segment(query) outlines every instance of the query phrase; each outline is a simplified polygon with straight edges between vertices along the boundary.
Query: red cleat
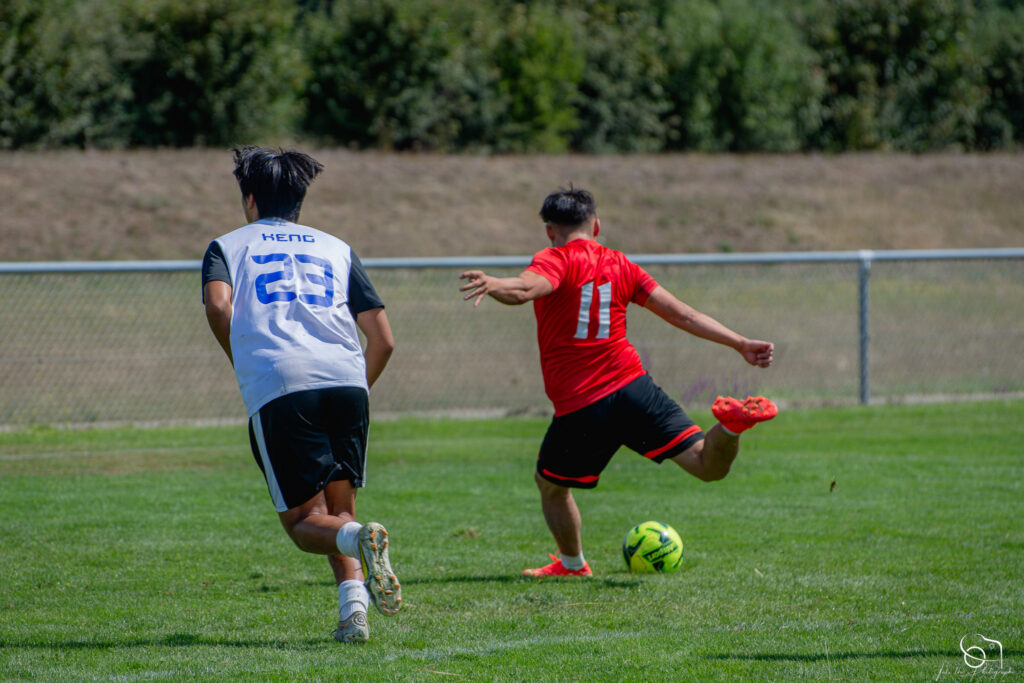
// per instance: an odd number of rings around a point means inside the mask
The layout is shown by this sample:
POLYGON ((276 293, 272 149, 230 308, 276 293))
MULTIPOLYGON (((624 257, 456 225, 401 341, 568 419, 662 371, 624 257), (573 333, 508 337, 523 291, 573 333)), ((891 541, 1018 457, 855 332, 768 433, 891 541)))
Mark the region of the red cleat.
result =
POLYGON ((736 398, 719 396, 712 406, 712 412, 726 430, 737 435, 760 422, 772 419, 778 414, 778 408, 772 401, 762 396, 749 397, 742 402, 736 398))
POLYGON ((548 554, 554 562, 544 567, 525 569, 522 575, 534 577, 565 577, 576 576, 581 577, 592 576, 592 572, 586 561, 582 569, 574 570, 568 569, 562 564, 561 559, 552 554, 548 554))

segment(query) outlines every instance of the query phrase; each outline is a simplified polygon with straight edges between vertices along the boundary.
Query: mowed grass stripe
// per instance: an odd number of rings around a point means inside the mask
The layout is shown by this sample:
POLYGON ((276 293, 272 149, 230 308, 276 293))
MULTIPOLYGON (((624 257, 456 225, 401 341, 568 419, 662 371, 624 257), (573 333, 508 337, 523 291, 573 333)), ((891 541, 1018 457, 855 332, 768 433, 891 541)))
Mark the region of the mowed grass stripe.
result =
MULTIPOLYGON (((393 533, 392 559, 407 599, 402 613, 390 620, 371 613, 371 643, 344 648, 330 639, 336 600, 326 561, 295 550, 281 530, 241 428, 86 431, 31 430, 0 436, 0 455, 89 451, 97 457, 0 460, 0 568, 0 678, 14 680, 338 679, 369 680, 582 680, 933 679, 940 672, 969 675, 957 643, 965 634, 978 632, 1002 641, 1006 667, 1024 672, 1024 531, 1019 522, 1024 516, 1024 401, 788 411, 743 438, 743 451, 728 479, 708 486, 669 464, 659 468, 624 450, 613 460, 597 490, 579 493, 585 552, 597 575, 588 581, 530 581, 518 576, 523 567, 539 565, 554 548, 543 521, 531 473, 547 420, 400 420, 377 423, 372 430, 368 487, 359 496, 359 517, 383 521, 393 533), (687 555, 682 570, 666 577, 627 573, 618 547, 628 526, 647 519, 666 521, 681 531, 687 555)), ((693 411, 700 424, 711 425, 707 412, 693 411)))
MULTIPOLYGON (((0 461, 10 461, 40 459, 109 456, 125 457, 136 456, 157 456, 176 455, 200 450, 209 452, 245 450, 246 445, 231 445, 183 446, 136 448, 113 448, 101 451, 92 450, 72 451, 51 451, 29 452, 17 451, 9 453, 0 453, 0 461)), ((374 439, 373 444, 377 449, 406 449, 431 448, 465 442, 463 438, 447 439, 374 439)), ((475 439, 481 443, 503 444, 514 443, 535 443, 535 437, 492 437, 485 439, 475 439)))

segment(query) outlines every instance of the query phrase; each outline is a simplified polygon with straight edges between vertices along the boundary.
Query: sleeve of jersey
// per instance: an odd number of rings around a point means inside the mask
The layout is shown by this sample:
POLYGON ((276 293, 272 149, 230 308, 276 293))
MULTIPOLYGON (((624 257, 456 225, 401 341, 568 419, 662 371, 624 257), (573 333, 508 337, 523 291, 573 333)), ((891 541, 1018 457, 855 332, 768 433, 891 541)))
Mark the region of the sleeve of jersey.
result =
POLYGON ((633 272, 636 284, 631 301, 636 304, 642 306, 645 304, 650 295, 659 285, 656 280, 637 264, 630 262, 633 272))
POLYGON ((535 254, 527 270, 538 274, 546 278, 552 285, 556 290, 564 276, 566 264, 564 257, 555 249, 547 248, 535 254))
POLYGON ((349 277, 348 300, 347 304, 354 317, 365 311, 385 307, 370 280, 358 256, 352 250, 351 255, 351 265, 349 277))
POLYGON ((232 286, 232 278, 225 259, 222 248, 218 242, 212 241, 208 247, 204 256, 201 269, 202 281, 202 295, 203 303, 205 303, 205 286, 208 282, 215 281, 223 281, 232 286))

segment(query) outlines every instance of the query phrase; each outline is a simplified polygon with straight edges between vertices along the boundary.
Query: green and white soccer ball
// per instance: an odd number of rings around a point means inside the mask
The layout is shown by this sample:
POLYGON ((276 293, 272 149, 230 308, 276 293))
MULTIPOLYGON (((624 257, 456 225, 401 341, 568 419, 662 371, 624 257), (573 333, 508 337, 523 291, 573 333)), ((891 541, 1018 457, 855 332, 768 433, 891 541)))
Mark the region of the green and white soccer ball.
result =
POLYGON ((655 521, 646 521, 630 529, 623 540, 622 547, 625 563, 630 571, 644 573, 670 573, 679 568, 683 559, 683 543, 678 533, 669 525, 655 521))

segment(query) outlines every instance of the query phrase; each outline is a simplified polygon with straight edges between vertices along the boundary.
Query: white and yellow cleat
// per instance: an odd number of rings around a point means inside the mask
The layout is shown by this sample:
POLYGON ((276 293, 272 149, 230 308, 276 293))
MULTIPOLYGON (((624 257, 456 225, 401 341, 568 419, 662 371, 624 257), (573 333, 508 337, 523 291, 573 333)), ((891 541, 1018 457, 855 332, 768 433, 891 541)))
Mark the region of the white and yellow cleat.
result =
POLYGON ((401 587, 391 567, 388 552, 389 541, 387 530, 379 523, 369 522, 359 530, 359 542, 360 558, 366 586, 372 603, 382 614, 390 616, 396 614, 401 606, 401 587))

